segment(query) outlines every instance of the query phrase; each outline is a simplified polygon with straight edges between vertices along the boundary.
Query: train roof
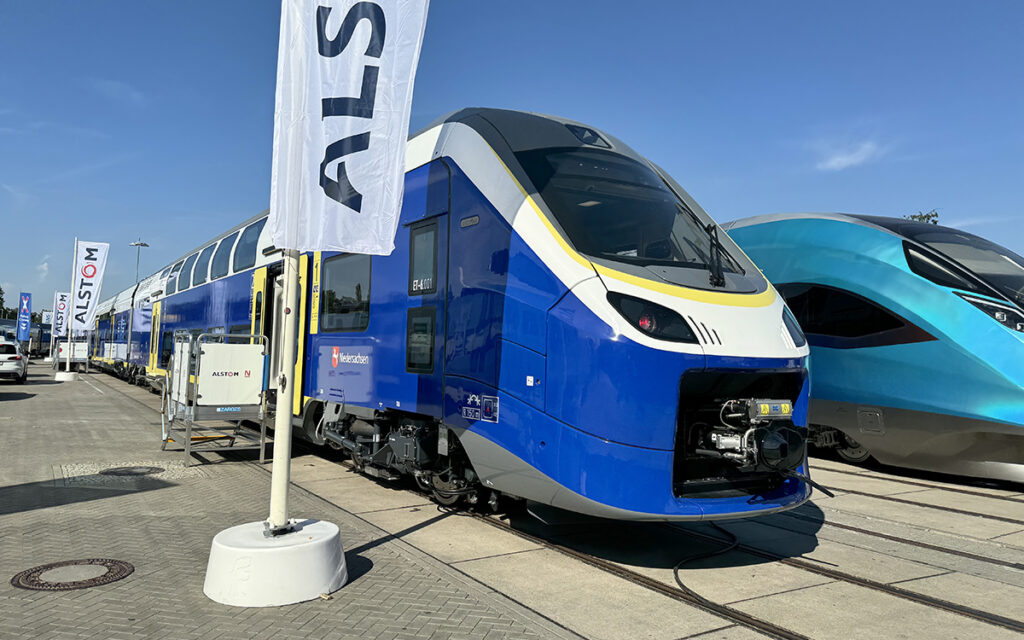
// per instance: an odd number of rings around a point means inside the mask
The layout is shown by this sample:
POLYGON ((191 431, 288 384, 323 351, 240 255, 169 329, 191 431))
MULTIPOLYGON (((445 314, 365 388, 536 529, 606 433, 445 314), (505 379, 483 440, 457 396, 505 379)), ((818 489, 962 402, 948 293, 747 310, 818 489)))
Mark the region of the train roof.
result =
POLYGON ((435 120, 408 138, 411 140, 439 126, 451 123, 459 123, 469 126, 485 139, 492 148, 501 155, 501 149, 508 147, 513 153, 532 149, 563 146, 567 147, 592 146, 608 149, 644 162, 649 162, 627 145, 613 136, 584 123, 548 114, 494 108, 472 107, 451 112, 435 120))
POLYGON ((968 232, 947 226, 895 217, 858 214, 819 212, 806 212, 804 213, 779 213, 754 216, 729 222, 722 225, 727 231, 767 223, 786 220, 815 219, 839 221, 875 229, 906 239, 915 239, 920 233, 942 231, 959 234, 974 235, 968 232))

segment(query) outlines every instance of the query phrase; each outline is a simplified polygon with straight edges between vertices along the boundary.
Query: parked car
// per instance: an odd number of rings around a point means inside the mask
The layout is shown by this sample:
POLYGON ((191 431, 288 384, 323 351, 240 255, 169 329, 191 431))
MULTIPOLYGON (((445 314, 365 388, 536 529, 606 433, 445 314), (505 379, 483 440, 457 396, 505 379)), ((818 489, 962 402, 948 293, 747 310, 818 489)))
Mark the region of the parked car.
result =
POLYGON ((0 338, 0 378, 12 379, 16 382, 20 384, 24 383, 27 377, 27 358, 24 353, 20 344, 15 341, 0 338))

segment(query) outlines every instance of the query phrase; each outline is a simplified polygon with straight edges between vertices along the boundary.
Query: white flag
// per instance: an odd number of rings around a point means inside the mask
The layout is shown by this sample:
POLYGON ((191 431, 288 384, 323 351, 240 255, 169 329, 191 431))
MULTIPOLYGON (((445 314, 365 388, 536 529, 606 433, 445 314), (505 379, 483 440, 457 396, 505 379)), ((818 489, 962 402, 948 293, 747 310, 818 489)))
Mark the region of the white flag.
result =
POLYGON ((278 62, 269 226, 276 247, 306 251, 328 250, 387 255, 394 249, 394 238, 403 195, 405 154, 415 73, 420 52, 429 0, 283 0, 278 62))
POLYGON ((79 241, 76 257, 71 309, 72 317, 71 327, 72 331, 85 331, 92 330, 100 295, 101 287, 109 247, 109 243, 79 241))
POLYGON ((67 321, 70 296, 68 292, 55 292, 53 305, 54 311, 53 321, 51 333, 52 337, 66 337, 67 321))

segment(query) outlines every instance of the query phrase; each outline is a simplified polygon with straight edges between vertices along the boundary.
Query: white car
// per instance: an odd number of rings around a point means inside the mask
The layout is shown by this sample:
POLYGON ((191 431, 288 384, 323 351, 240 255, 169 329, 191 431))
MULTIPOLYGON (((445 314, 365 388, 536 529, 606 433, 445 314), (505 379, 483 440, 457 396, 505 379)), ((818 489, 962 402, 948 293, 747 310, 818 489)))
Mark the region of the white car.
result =
POLYGON ((6 378, 13 379, 19 384, 24 383, 27 377, 27 358, 23 352, 20 344, 0 337, 0 378, 6 378))

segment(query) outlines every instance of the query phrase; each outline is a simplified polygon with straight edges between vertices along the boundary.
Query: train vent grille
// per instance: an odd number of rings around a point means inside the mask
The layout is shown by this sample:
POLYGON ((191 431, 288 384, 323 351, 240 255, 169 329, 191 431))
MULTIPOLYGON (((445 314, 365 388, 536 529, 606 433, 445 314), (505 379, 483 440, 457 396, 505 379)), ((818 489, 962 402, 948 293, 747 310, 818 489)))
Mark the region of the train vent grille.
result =
POLYGON ((695 329, 696 333, 703 344, 717 344, 721 346, 722 342, 716 330, 708 327, 705 323, 696 321, 692 316, 687 316, 692 328, 695 329))

